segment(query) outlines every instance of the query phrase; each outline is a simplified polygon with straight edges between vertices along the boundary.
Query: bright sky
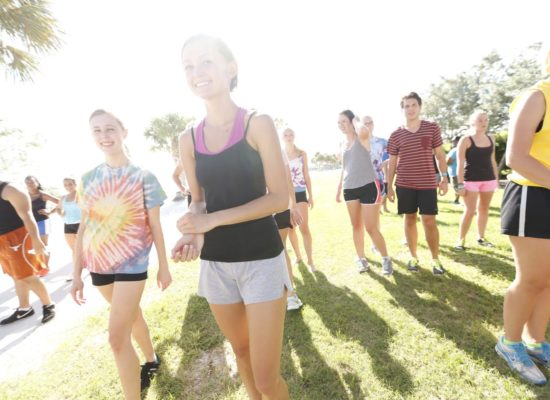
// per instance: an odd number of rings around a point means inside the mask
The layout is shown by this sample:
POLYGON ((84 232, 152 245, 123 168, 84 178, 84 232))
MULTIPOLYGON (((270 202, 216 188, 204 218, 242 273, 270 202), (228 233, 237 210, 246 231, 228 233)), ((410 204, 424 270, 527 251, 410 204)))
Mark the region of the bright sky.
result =
POLYGON ((266 1, 200 1, 61 0, 52 2, 52 10, 64 32, 62 49, 42 58, 39 72, 31 84, 0 80, 0 117, 5 125, 43 136, 47 144, 35 158, 35 169, 20 174, 35 173, 47 184, 59 186, 62 176, 68 172, 78 175, 102 161, 102 155, 94 147, 87 124, 89 114, 98 107, 112 110, 130 130, 129 147, 136 161, 154 170, 163 182, 168 182, 172 166, 169 155, 148 155, 142 133, 152 118, 171 112, 200 118, 204 112, 201 102, 190 94, 185 82, 180 60, 181 45, 189 35, 201 32, 221 36, 234 52, 239 66, 239 85, 234 97, 241 106, 256 108, 287 121, 296 131, 298 145, 313 155, 316 151, 335 152, 342 137, 336 123, 339 111, 350 107, 358 115, 371 114, 375 122, 375 134, 386 137, 401 121, 399 98, 412 90, 424 94, 431 83, 469 68, 494 48, 505 56, 513 56, 532 43, 543 40, 548 31, 549 0, 502 1, 492 0, 432 1, 428 0, 404 1, 308 1, 288 0, 266 1))

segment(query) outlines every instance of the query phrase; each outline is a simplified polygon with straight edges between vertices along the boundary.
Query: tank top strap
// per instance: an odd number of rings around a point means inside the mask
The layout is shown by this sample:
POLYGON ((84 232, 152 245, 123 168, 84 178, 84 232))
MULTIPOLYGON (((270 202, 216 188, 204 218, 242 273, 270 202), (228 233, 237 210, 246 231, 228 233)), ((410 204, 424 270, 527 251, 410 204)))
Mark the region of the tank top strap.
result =
POLYGON ((250 114, 246 123, 246 125, 244 129, 243 137, 246 138, 246 137, 248 130, 250 122, 250 121, 254 115, 255 115, 257 111, 255 110, 253 110, 250 114))
POLYGON ((469 137, 471 144, 473 147, 477 147, 474 140, 473 140, 472 136, 469 136, 469 137))

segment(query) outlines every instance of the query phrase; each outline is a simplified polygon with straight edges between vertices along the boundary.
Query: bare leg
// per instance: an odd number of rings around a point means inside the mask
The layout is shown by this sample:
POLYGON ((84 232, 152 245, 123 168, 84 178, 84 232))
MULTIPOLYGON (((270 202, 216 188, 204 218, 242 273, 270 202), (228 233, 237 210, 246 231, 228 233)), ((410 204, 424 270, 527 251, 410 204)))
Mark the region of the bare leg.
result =
POLYGON ((547 286, 538 296, 535 302, 535 306, 532 313, 524 327, 522 338, 528 343, 541 343, 545 341, 546 332, 550 318, 550 286, 547 286))
POLYGON ((43 305, 48 305, 52 303, 52 301, 50 297, 46 287, 42 281, 37 277, 33 275, 23 279, 19 280, 14 280, 15 286, 16 291, 21 308, 25 308, 30 306, 29 297, 29 292, 31 291, 35 293, 39 298, 43 305))
POLYGON ((409 214, 404 214, 404 225, 405 235, 411 256, 414 258, 418 258, 417 255, 417 244, 418 238, 417 225, 417 213, 413 213, 409 214))
POLYGON ((439 255, 439 231, 437 226, 436 217, 435 215, 421 215, 421 219, 424 227, 426 241, 427 241, 432 257, 432 259, 437 260, 439 255))
POLYGON ((309 213, 308 204, 304 202, 301 202, 297 204, 299 212, 303 219, 302 225, 299 225, 299 229, 301 233, 307 258, 307 263, 310 268, 314 266, 312 255, 312 237, 311 232, 309 226, 309 213))
POLYGON ((296 232, 296 228, 289 230, 289 238, 291 245, 296 257, 296 261, 297 263, 302 261, 302 257, 300 247, 299 240, 296 232))
MULTIPOLYGON (((294 288, 294 280, 291 262, 290 259, 288 252, 286 248, 287 244, 287 240, 288 234, 290 230, 289 228, 285 228, 283 229, 279 229, 279 234, 281 238, 284 247, 284 251, 286 263, 287 265, 287 269, 291 282, 294 288)), ((290 296, 294 294, 294 292, 288 291, 286 296, 290 296)))
POLYGON ((354 200, 352 201, 347 201, 346 204, 348 212, 352 226, 353 235, 353 239, 357 255, 360 259, 365 257, 364 246, 364 234, 361 207, 359 200, 354 200))
POLYGON ((361 205, 362 210, 363 220, 364 225, 367 232, 371 238, 375 246, 383 257, 387 257, 388 255, 386 244, 385 240, 381 233, 379 229, 380 213, 381 204, 374 205, 361 205))
POLYGON ((478 204, 477 209, 477 220, 478 234, 478 238, 484 238, 485 236, 486 227, 488 222, 488 217, 491 200, 493 196, 494 192, 480 192, 478 204))
POLYGON ((465 240, 467 232, 470 229, 471 223, 476 211, 476 206, 478 198, 478 192, 466 191, 464 198, 464 210, 463 214, 461 218, 459 229, 459 236, 458 241, 461 242, 465 240))

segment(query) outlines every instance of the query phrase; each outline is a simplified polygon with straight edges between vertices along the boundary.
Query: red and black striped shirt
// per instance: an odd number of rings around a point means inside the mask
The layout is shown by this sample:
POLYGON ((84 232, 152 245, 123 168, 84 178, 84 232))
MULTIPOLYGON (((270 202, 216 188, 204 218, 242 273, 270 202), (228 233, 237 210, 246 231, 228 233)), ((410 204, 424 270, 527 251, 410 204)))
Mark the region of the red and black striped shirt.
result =
POLYGON ((388 147, 389 154, 398 157, 396 186, 401 187, 415 189, 433 189, 437 188, 436 175, 433 159, 433 149, 443 144, 439 126, 435 123, 422 120, 419 128, 417 132, 411 132, 402 126, 393 132, 389 138, 388 147))

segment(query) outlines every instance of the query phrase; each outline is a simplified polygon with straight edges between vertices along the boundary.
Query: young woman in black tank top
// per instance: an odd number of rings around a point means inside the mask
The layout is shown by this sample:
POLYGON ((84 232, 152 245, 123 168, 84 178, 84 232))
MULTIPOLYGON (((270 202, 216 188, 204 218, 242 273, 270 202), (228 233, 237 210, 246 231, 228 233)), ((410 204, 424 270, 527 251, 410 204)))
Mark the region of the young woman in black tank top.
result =
POLYGON ((228 47, 219 39, 203 35, 190 38, 184 45, 182 51, 183 64, 188 84, 192 92, 204 101, 206 108, 206 117, 196 129, 189 129, 180 138, 180 155, 192 196, 191 210, 178 221, 178 227, 183 235, 172 250, 175 261, 189 261, 201 256, 201 275, 198 294, 203 290, 220 329, 231 344, 236 356, 239 372, 250 399, 288 399, 288 388, 280 373, 280 362, 286 301, 284 286, 278 287, 277 299, 259 300, 265 291, 260 282, 245 290, 231 286, 231 282, 240 280, 240 274, 256 268, 255 275, 278 274, 278 280, 284 275, 288 281, 282 245, 272 215, 287 208, 289 195, 281 152, 276 130, 270 117, 266 115, 253 115, 238 108, 231 98, 230 93, 237 83, 237 64, 228 47), (240 123, 247 126, 238 132, 242 137, 233 143, 235 129, 240 123), (227 284, 212 292, 209 287, 227 284), (229 293, 233 297, 223 298, 222 294, 229 293), (254 292, 253 299, 247 296, 254 292))
POLYGON ((485 233, 488 220, 489 208, 494 192, 498 187, 498 171, 495 156, 495 148, 493 140, 486 134, 488 123, 488 114, 484 111, 475 111, 470 118, 470 123, 474 131, 472 135, 467 135, 460 139, 457 152, 458 165, 457 174, 458 185, 457 183, 458 194, 464 197, 465 208, 460 223, 458 240, 455 249, 460 251, 465 250, 465 238, 477 209, 477 228, 478 234, 477 243, 482 246, 493 247, 491 243, 485 239, 485 233))

